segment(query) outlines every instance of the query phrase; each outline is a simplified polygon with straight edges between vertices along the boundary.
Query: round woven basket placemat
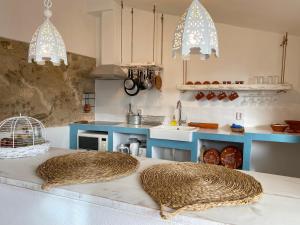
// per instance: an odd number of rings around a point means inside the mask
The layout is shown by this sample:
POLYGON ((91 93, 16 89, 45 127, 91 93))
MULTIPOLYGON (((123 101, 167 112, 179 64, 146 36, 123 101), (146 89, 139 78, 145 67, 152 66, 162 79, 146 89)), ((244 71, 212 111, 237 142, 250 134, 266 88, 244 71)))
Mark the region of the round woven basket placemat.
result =
POLYGON ((167 219, 185 210, 191 211, 204 210, 215 207, 241 205, 250 203, 258 200, 262 193, 262 185, 252 177, 241 172, 230 169, 220 166, 203 164, 187 163, 175 163, 173 164, 162 164, 153 166, 143 171, 141 175, 141 182, 144 189, 157 203, 160 207, 161 214, 162 218, 167 219), (176 210, 172 212, 163 210, 166 207, 176 210))
POLYGON ((98 152, 79 152, 51 158, 42 164, 37 169, 37 174, 46 182, 42 185, 42 189, 48 189, 52 187, 72 184, 93 183, 103 181, 108 181, 129 175, 135 172, 139 165, 139 161, 136 159, 126 154, 120 153, 98 152))

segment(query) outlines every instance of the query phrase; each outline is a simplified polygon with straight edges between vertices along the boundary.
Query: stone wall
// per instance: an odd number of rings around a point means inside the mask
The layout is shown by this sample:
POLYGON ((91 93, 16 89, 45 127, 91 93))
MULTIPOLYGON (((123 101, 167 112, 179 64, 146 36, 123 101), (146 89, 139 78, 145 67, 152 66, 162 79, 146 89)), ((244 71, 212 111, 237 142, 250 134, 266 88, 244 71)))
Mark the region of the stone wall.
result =
POLYGON ((96 62, 94 58, 87 57, 71 53, 68 53, 68 58, 69 64, 67 67, 63 65, 59 67, 55 67, 48 62, 45 66, 41 66, 27 62, 27 57, 29 44, 27 43, 0 38, 0 120, 21 114, 31 116, 41 120, 48 127, 59 126, 63 126, 75 121, 82 120, 89 120, 94 119, 94 113, 83 113, 83 107, 82 100, 84 92, 95 92, 94 80, 88 76, 91 71, 95 66, 96 62))

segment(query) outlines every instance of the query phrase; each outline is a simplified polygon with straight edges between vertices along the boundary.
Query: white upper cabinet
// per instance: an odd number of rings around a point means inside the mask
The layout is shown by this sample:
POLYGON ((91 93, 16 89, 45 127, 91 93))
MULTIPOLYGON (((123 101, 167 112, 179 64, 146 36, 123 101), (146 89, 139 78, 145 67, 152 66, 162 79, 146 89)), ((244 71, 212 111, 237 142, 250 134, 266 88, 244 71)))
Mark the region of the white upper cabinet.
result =
MULTIPOLYGON (((133 28, 132 25, 132 17, 131 8, 124 6, 123 12, 122 39, 122 63, 121 60, 121 6, 112 0, 110 1, 105 1, 106 4, 93 0, 87 0, 90 4, 87 8, 92 15, 99 17, 98 26, 98 36, 97 40, 99 45, 97 51, 102 64, 114 64, 145 63, 153 63, 153 40, 154 20, 154 16, 153 12, 145 11, 138 9, 133 9, 133 28)), ((155 39, 154 44, 154 60, 158 65, 160 63, 161 30, 161 13, 156 13, 155 39)))

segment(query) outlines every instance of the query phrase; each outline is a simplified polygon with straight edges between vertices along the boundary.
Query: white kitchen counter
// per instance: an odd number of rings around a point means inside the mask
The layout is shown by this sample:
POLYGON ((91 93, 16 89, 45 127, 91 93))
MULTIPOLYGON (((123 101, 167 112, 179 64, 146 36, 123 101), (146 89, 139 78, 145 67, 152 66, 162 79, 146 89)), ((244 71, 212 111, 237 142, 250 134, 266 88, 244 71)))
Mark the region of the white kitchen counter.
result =
POLYGON ((147 224, 151 225, 162 224, 185 224, 189 225, 196 224, 214 225, 219 224, 242 225, 262 225, 266 224, 279 225, 300 225, 300 179, 252 172, 248 172, 263 184, 264 194, 259 202, 248 206, 226 207, 212 209, 201 212, 187 212, 179 215, 169 221, 164 221, 160 219, 158 207, 150 197, 144 192, 139 183, 139 174, 143 169, 155 164, 169 162, 160 160, 139 158, 141 165, 137 173, 121 179, 104 183, 76 185, 55 188, 45 192, 39 188, 43 181, 35 175, 35 170, 39 164, 54 156, 70 153, 75 151, 57 149, 51 149, 48 153, 37 157, 14 160, 0 160, 0 225, 5 224, 16 225, 20 224, 41 225, 58 225, 62 224, 75 225, 90 225, 135 224, 140 225, 147 224), (65 215, 61 210, 62 201, 68 201, 67 206, 65 215), (62 219, 57 219, 55 215, 60 211, 62 219), (77 205, 83 206, 76 211, 77 205), (80 215, 77 220, 74 214, 80 215), (24 214, 22 220, 18 219, 24 214), (75 211, 69 212, 73 208, 75 211))
POLYGON ((299 137, 300 135, 300 133, 296 133, 280 132, 276 132, 272 130, 270 126, 260 126, 262 127, 248 128, 246 130, 247 133, 256 134, 272 134, 287 135, 299 137))

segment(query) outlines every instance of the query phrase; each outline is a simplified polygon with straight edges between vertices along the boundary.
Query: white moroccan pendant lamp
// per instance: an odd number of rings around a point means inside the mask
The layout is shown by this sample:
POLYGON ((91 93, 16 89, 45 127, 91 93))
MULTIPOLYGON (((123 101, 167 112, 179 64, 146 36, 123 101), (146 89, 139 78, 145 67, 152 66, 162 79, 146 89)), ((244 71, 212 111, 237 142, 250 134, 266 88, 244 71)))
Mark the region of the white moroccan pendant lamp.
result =
POLYGON ((217 33, 215 25, 210 15, 204 7, 199 0, 194 0, 190 6, 185 13, 181 18, 177 27, 174 35, 173 48, 173 57, 176 57, 177 54, 181 55, 184 60, 189 59, 190 54, 199 54, 202 60, 206 60, 213 54, 217 57, 219 57, 219 50, 217 33))
POLYGON ((39 26, 34 34, 30 43, 28 59, 29 63, 33 61, 40 65, 44 65, 46 61, 51 61, 55 66, 59 66, 62 60, 66 66, 68 64, 67 59, 67 55, 65 45, 63 40, 61 36, 55 27, 50 20, 52 13, 50 9, 52 6, 52 0, 44 0, 44 4, 45 8, 44 14, 46 18, 43 24, 39 26))

